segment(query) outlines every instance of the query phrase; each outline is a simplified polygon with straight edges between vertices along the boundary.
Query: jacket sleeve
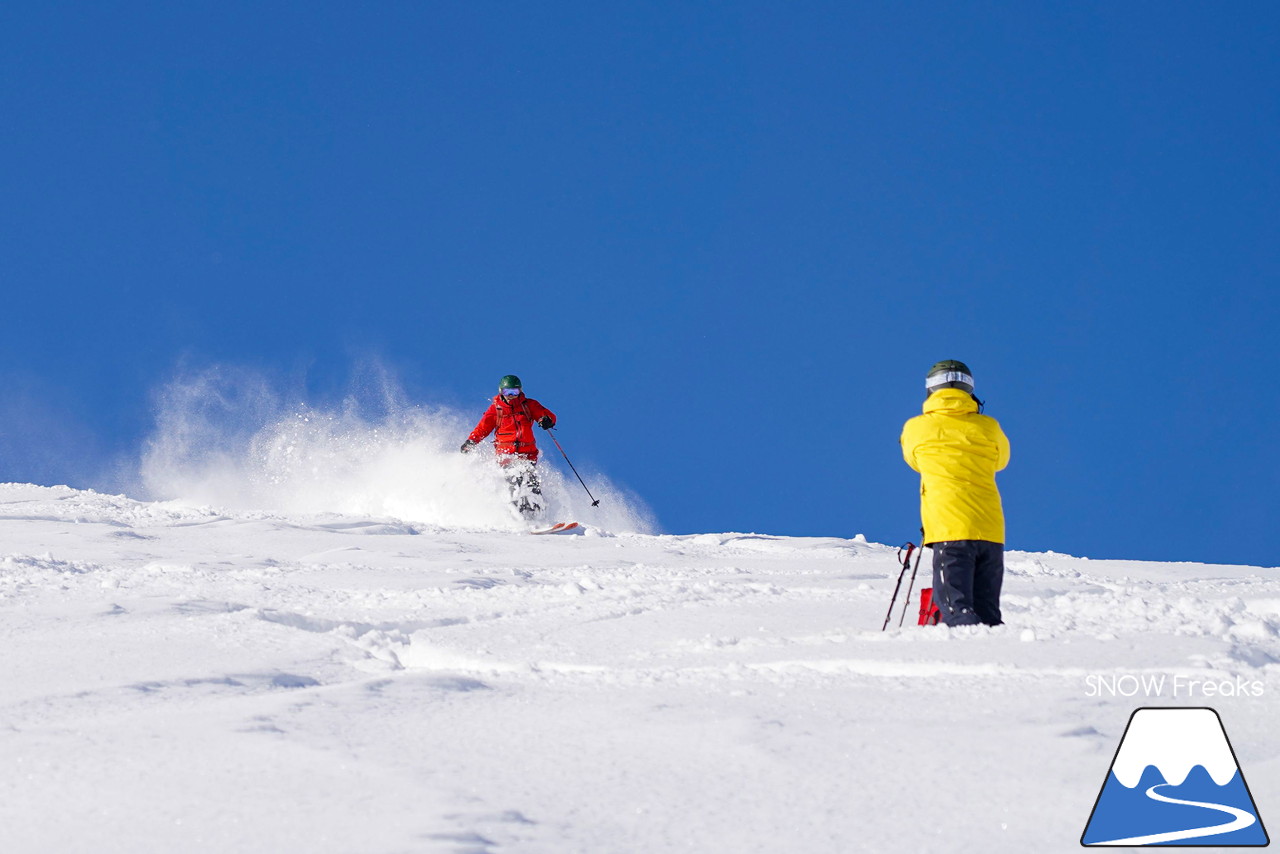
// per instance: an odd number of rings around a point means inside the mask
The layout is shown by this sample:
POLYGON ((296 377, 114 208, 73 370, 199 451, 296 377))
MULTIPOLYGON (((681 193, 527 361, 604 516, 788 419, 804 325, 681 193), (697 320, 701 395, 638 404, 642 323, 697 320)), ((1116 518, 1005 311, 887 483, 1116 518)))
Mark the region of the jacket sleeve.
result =
POLYGON ((998 452, 998 459, 996 468, 997 472, 1007 467, 1010 460, 1011 449, 1009 440, 997 422, 995 427, 998 452))
POLYGON ((915 461, 915 448, 918 441, 913 434, 912 425, 914 418, 905 424, 900 438, 900 442, 904 459, 913 470, 920 471, 915 461))
POLYGON ((557 419, 554 413, 535 400, 529 400, 529 411, 532 418, 535 423, 545 416, 549 416, 552 421, 552 426, 555 426, 557 419))
POLYGON ((490 434, 495 429, 496 423, 496 407, 492 403, 481 418, 476 426, 468 437, 470 441, 478 443, 490 434))

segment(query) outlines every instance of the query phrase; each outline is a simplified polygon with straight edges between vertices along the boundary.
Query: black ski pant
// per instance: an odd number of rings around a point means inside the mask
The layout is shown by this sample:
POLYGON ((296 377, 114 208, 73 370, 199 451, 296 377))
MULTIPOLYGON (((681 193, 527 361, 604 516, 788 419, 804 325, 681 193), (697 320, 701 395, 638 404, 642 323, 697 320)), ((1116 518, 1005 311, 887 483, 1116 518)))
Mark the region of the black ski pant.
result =
POLYGON ((933 551, 933 600, 940 609, 942 622, 949 626, 984 624, 994 626, 1002 623, 999 601, 1004 571, 1003 544, 979 540, 940 541, 930 544, 933 551))

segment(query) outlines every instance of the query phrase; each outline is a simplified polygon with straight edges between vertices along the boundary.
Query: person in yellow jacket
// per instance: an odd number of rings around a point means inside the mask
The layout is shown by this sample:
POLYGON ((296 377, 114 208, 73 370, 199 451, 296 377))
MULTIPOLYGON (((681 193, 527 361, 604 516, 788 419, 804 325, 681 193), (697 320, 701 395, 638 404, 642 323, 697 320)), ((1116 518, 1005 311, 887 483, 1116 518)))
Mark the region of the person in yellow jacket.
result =
POLYGON ((948 626, 1001 623, 1000 598, 1004 569, 1005 522, 995 475, 1009 464, 1010 443, 996 420, 981 413, 982 404, 974 394, 973 374, 963 362, 947 360, 935 364, 927 374, 923 414, 906 421, 900 439, 904 460, 921 475, 921 513, 924 532, 923 543, 933 549, 933 599, 939 607, 942 621, 948 626))

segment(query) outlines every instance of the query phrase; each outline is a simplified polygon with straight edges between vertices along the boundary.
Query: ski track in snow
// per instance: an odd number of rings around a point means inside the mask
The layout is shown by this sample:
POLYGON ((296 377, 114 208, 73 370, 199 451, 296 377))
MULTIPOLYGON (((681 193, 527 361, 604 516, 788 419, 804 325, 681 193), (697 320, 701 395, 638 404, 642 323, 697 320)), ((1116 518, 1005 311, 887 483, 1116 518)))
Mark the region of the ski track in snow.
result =
POLYGON ((320 852, 758 852, 940 851, 962 838, 973 851, 1073 850, 1129 714, 1137 705, 1214 705, 1229 726, 1261 806, 1280 788, 1274 685, 1280 654, 1280 581, 1272 569, 1091 560, 1051 554, 1009 553, 1003 628, 950 629, 908 626, 879 631, 897 573, 893 548, 844 538, 794 538, 735 533, 670 536, 614 534, 589 527, 581 537, 534 537, 503 531, 437 529, 402 520, 237 513, 67 489, 0 485, 0 636, 5 648, 0 697, 0 811, 8 852, 293 851, 320 852), (1090 697, 1084 680, 1095 675, 1154 674, 1265 683, 1264 697, 1090 697), (944 828, 932 803, 957 804, 944 828))

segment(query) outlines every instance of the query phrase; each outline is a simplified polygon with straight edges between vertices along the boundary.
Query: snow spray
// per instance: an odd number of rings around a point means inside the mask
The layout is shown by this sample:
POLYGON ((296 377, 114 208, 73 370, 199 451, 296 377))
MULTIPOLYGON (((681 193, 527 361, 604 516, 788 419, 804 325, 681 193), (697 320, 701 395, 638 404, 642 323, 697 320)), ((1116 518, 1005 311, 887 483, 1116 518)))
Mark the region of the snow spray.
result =
MULTIPOLYGON (((396 519, 442 528, 522 530, 525 524, 511 512, 505 480, 491 453, 458 454, 458 443, 470 430, 484 405, 472 414, 412 404, 386 370, 379 369, 337 405, 310 404, 303 395, 287 395, 258 371, 216 366, 174 379, 156 395, 156 426, 143 451, 140 470, 143 486, 152 498, 174 499, 237 510, 285 514, 337 514, 396 519)), ((597 474, 592 477, 609 506, 592 508, 566 488, 565 478, 544 456, 539 466, 549 518, 575 519, 611 532, 651 532, 655 527, 644 503, 597 474)))

